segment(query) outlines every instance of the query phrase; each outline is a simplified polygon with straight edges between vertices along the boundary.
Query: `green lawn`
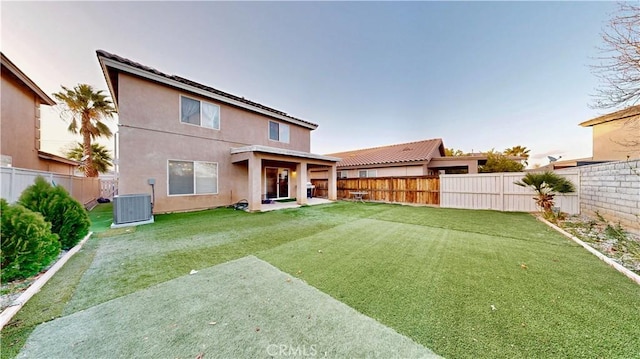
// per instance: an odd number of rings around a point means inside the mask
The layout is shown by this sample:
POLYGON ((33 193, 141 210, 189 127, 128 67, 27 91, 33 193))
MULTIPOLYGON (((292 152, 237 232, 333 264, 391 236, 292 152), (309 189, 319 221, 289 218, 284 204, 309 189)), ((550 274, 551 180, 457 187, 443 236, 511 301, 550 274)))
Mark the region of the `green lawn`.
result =
MULTIPOLYGON (((527 214, 340 202, 335 204, 253 214, 228 209, 156 216, 156 223, 131 229, 108 230, 104 228, 71 263, 53 278, 59 282, 46 285, 2 332, 2 357, 12 357, 38 323, 59 316, 71 316, 118 298, 132 298, 156 285, 187 276, 192 269, 201 270, 233 260, 253 255, 287 273, 442 356, 452 358, 530 358, 534 357, 611 358, 640 357, 640 324, 640 287, 573 243, 527 214)), ((319 330, 317 335, 326 339, 326 331, 319 330)))
POLYGON ((299 280, 294 278, 252 255, 199 271, 90 308, 42 325, 35 330, 20 357, 31 358, 117 358, 145 357, 152 358, 196 357, 201 353, 207 357, 230 358, 259 358, 279 354, 282 344, 286 354, 292 353, 334 358, 362 357, 389 358, 395 357, 414 358, 438 358, 431 351, 299 280))
POLYGON ((89 212, 91 221, 91 226, 89 230, 95 233, 100 233, 108 230, 113 221, 113 203, 106 203, 104 204, 99 204, 93 209, 89 212))

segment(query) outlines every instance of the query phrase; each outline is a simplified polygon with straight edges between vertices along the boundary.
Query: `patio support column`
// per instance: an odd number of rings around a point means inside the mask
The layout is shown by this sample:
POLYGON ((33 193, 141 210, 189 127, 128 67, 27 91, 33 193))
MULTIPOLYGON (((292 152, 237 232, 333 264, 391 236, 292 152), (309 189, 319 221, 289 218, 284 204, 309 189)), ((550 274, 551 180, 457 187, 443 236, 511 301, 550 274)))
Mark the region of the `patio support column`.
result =
POLYGON ((261 177, 262 171, 262 159, 254 153, 249 154, 248 167, 248 193, 249 211, 261 211, 262 195, 261 177))
POLYGON ((297 174, 296 183, 297 187, 296 194, 297 203, 301 205, 307 204, 307 190, 306 186, 307 180, 307 162, 301 162, 296 164, 296 170, 297 174))
POLYGON ((337 200, 337 167, 335 163, 329 167, 328 174, 328 199, 333 201, 337 200))

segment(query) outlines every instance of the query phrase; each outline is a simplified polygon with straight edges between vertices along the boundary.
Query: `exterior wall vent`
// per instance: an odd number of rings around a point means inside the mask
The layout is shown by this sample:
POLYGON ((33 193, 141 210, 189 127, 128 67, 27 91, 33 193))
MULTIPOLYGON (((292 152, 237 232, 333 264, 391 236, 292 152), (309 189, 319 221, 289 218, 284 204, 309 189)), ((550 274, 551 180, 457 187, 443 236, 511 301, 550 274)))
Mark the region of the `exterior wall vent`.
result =
POLYGON ((153 223, 151 196, 150 194, 129 194, 127 195, 122 195, 114 196, 113 207, 113 217, 114 221, 112 228, 119 226, 135 225, 140 224, 153 223))

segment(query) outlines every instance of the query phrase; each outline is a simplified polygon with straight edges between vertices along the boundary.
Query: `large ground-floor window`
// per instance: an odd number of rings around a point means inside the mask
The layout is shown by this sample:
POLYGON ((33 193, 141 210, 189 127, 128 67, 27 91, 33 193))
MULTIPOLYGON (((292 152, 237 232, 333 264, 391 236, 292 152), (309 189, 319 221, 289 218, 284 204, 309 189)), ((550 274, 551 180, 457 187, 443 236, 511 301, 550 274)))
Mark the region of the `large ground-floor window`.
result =
POLYGON ((218 193, 218 164, 213 162, 189 161, 168 160, 168 195, 175 195, 206 194, 214 194, 218 193))

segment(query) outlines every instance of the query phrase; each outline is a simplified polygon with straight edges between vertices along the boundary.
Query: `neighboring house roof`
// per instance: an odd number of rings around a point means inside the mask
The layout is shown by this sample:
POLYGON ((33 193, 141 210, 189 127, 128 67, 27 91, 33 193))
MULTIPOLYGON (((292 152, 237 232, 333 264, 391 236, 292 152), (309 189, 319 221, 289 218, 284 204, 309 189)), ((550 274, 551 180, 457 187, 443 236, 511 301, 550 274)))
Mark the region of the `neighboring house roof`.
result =
POLYGON ((549 170, 553 170, 583 166, 602 163, 611 162, 610 160, 594 160, 591 156, 586 158, 573 159, 565 160, 560 160, 552 162, 546 165, 535 168, 524 170, 527 172, 532 172, 549 170))
POLYGON ((635 105, 637 106, 632 106, 619 111, 604 115, 578 124, 583 127, 588 127, 612 121, 627 119, 635 116, 640 115, 640 105, 635 105))
POLYGON ((228 104, 246 109, 278 119, 305 127, 313 130, 317 128, 317 124, 291 116, 286 113, 226 92, 174 75, 169 75, 152 68, 114 54, 101 50, 97 50, 96 52, 111 92, 114 96, 114 102, 117 108, 117 96, 118 92, 117 79, 113 72, 108 71, 111 69, 118 71, 124 72, 187 91, 217 100, 228 104))
POLYGON ((38 151, 38 157, 42 159, 55 161, 58 162, 73 166, 78 166, 82 165, 82 163, 74 160, 69 159, 53 154, 42 151, 38 151))
POLYGON ((442 139, 434 139, 391 145, 329 154, 328 156, 343 158, 337 165, 339 167, 352 167, 411 162, 427 162, 436 157, 445 156, 444 147, 442 139))
POLYGON ((57 103, 52 99, 41 89, 25 74, 2 53, 0 53, 2 72, 6 70, 24 86, 25 86, 35 94, 41 101, 44 104, 53 106, 57 103))

